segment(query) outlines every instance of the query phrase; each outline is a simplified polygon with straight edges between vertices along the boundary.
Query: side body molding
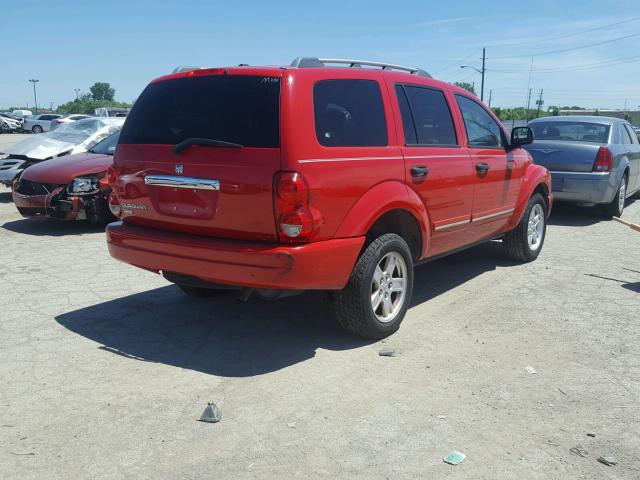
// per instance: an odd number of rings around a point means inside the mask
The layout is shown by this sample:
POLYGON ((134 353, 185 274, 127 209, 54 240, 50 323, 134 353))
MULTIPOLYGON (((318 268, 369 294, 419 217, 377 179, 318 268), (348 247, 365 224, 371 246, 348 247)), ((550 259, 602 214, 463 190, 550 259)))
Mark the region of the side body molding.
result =
POLYGON ((376 185, 361 197, 350 210, 335 233, 335 238, 360 236, 365 235, 377 220, 386 212, 397 209, 405 210, 411 214, 418 224, 422 238, 422 253, 420 258, 424 258, 428 250, 430 237, 430 225, 428 213, 423 203, 415 192, 399 181, 386 181, 376 185))

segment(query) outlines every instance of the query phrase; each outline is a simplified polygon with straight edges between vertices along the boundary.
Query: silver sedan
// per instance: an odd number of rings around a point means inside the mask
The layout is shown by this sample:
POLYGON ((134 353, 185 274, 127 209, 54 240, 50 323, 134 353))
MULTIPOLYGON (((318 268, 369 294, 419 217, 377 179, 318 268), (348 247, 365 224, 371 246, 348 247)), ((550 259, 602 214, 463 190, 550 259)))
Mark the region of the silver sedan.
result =
POLYGON ((532 154, 535 163, 545 166, 551 172, 553 200, 572 202, 587 205, 603 205, 606 216, 620 216, 624 208, 626 199, 640 192, 640 142, 631 125, 623 119, 595 116, 556 116, 533 120, 529 124, 534 133, 534 142, 524 147, 532 154))

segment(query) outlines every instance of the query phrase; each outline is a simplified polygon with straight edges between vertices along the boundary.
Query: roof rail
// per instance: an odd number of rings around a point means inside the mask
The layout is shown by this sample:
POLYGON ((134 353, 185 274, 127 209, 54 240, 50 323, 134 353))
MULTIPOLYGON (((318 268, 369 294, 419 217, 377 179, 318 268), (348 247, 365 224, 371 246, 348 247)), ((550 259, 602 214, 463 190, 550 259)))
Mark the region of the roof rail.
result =
POLYGON ((430 74, 423 70, 418 68, 397 65, 379 62, 349 59, 324 58, 308 57, 298 57, 291 62, 291 67, 304 68, 320 68, 327 67, 327 64, 345 64, 352 68, 360 68, 364 65, 365 66, 381 67, 382 70, 398 70, 407 72, 412 74, 429 78, 432 78, 430 74))
POLYGON ((196 70, 202 69, 205 67, 195 66, 177 66, 171 73, 173 74, 191 71, 196 70))

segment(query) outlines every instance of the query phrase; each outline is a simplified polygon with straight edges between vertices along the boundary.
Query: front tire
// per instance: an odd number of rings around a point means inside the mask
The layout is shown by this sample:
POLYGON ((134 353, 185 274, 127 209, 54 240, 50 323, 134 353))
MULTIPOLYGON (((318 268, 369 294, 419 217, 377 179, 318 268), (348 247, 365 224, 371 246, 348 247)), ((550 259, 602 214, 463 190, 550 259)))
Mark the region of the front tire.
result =
POLYGON ((530 199, 519 223, 514 229, 506 234, 502 241, 505 254, 512 259, 521 262, 531 262, 537 258, 542 248, 546 235, 547 207, 543 197, 539 194, 534 194, 530 199))
POLYGON ((611 203, 604 205, 604 215, 606 218, 619 217, 622 215, 625 206, 626 198, 627 181, 627 177, 628 176, 624 175, 619 186, 616 194, 613 199, 611 203))
POLYGON ((44 132, 42 127, 38 125, 34 125, 32 128, 32 133, 37 134, 44 132))
POLYGON ((333 294, 333 304, 339 323, 345 330, 360 336, 373 339, 382 339, 397 331, 408 309, 412 294, 414 276, 412 255, 408 246, 403 238, 395 234, 384 234, 371 242, 361 254, 344 289, 333 294))

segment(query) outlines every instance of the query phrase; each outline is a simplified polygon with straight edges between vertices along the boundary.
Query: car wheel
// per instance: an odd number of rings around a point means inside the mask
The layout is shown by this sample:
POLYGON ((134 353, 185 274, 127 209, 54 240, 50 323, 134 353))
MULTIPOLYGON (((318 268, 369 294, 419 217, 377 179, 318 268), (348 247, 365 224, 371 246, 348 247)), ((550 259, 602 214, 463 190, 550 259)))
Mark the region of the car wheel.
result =
POLYGON ((38 134, 43 132, 43 128, 42 127, 38 125, 34 125, 32 128, 32 132, 35 134, 38 134))
POLYGON ((366 338, 379 339, 386 337, 397 331, 407 311, 411 298, 414 278, 412 257, 409 247, 402 237, 395 234, 385 234, 372 241, 361 254, 344 289, 333 294, 333 305, 340 325, 346 330, 366 338))
POLYGON ((604 206, 604 216, 608 218, 616 217, 620 217, 622 215, 625 205, 626 200, 627 182, 627 177, 628 176, 624 175, 618 188, 617 192, 612 201, 604 206))
POLYGON ((220 295, 229 291, 199 287, 190 286, 186 285, 176 284, 184 293, 190 296, 201 297, 212 297, 220 295))
POLYGON ((546 230, 547 210, 546 203, 540 194, 535 194, 530 198, 521 220, 515 228, 504 236, 502 242, 505 253, 509 258, 521 262, 531 262, 537 258, 543 246, 546 234, 546 230))

